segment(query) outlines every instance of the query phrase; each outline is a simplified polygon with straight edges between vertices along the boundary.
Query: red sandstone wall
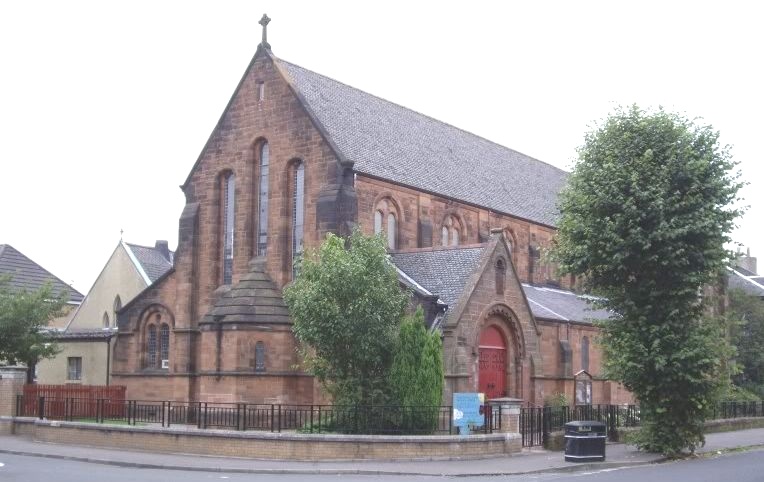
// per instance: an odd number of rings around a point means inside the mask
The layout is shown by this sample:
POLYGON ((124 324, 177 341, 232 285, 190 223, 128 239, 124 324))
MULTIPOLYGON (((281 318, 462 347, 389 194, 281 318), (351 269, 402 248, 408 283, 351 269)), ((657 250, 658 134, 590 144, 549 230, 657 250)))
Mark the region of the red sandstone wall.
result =
MULTIPOLYGON (((528 221, 497 213, 439 196, 425 193, 359 174, 356 178, 355 188, 358 201, 358 223, 365 233, 370 234, 374 231, 374 214, 378 202, 385 198, 392 199, 397 208, 399 224, 398 249, 441 246, 441 229, 446 216, 453 215, 460 221, 461 229, 460 244, 474 244, 486 240, 492 228, 504 228, 513 247, 512 260, 522 282, 530 282, 528 246, 548 247, 554 234, 554 228, 534 224, 528 221), (431 243, 420 232, 420 223, 431 226, 431 243)), ((542 259, 538 259, 535 263, 532 283, 555 281, 566 287, 571 286, 569 277, 559 278, 552 267, 542 259)))
POLYGON ((581 345, 583 337, 587 336, 590 342, 589 353, 589 372, 593 378, 592 389, 593 403, 632 403, 633 399, 632 395, 620 385, 603 379, 602 361, 602 351, 597 343, 598 329, 591 324, 538 320, 538 325, 541 330, 541 349, 544 359, 544 373, 534 381, 537 386, 539 401, 558 393, 564 393, 570 401, 574 401, 574 384, 573 375, 582 370, 582 352, 581 345), (560 340, 568 340, 572 352, 570 375, 563 373, 560 340))
POLYGON ((270 148, 270 188, 269 211, 268 272, 279 287, 283 286, 291 276, 291 188, 294 159, 305 161, 305 247, 318 244, 315 203, 321 187, 335 180, 337 161, 332 151, 312 123, 288 85, 269 58, 261 55, 248 72, 184 188, 189 202, 199 202, 199 241, 196 255, 199 261, 197 314, 204 314, 213 300, 212 292, 222 283, 222 249, 219 242, 221 229, 219 175, 228 169, 236 175, 234 283, 248 270, 248 262, 254 254, 257 182, 259 176, 258 141, 267 140, 270 148), (257 102, 257 82, 265 83, 265 100, 257 102))

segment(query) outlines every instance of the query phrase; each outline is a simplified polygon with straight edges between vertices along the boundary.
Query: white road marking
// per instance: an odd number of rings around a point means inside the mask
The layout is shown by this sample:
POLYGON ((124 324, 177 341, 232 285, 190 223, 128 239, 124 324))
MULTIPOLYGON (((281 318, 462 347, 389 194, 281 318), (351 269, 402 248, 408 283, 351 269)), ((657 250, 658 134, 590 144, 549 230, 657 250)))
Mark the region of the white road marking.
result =
POLYGON ((0 467, 3 467, 4 465, 4 463, 0 462, 0 467))

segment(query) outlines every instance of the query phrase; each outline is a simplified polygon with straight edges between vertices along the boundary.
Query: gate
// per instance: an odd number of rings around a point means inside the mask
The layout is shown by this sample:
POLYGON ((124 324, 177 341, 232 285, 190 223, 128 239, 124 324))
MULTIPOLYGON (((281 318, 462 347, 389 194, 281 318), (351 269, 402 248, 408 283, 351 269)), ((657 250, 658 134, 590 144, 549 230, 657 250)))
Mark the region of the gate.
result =
POLYGON ((522 439, 522 446, 527 447, 540 446, 544 444, 545 439, 549 432, 549 426, 551 419, 551 415, 549 407, 526 407, 521 409, 519 426, 522 439))

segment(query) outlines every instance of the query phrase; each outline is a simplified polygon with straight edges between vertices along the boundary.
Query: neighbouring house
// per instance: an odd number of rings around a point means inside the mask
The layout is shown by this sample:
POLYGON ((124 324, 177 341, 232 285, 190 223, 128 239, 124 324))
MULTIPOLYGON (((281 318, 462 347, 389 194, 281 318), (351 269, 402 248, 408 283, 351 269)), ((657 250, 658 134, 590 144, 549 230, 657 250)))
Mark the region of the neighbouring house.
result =
POLYGON ((56 357, 40 362, 37 369, 37 382, 48 384, 74 383, 88 385, 109 385, 113 337, 116 331, 116 313, 128 302, 170 270, 172 266, 173 254, 166 241, 157 241, 153 248, 124 242, 120 240, 88 293, 67 324, 54 335, 62 350, 56 357))
POLYGON ((428 324, 444 336, 445 402, 457 391, 483 391, 491 398, 512 396, 537 405, 559 392, 573 399, 577 377, 587 377, 589 402, 619 403, 631 399, 630 394, 602 377, 601 357, 592 320, 608 314, 590 310, 587 299, 575 293, 576 279, 560 276, 542 255, 556 231, 556 199, 569 174, 546 163, 276 57, 267 42, 264 38, 182 187, 187 202, 179 219, 179 240, 173 268, 120 310, 112 363, 112 382, 127 385, 130 398, 270 403, 315 403, 326 399, 316 381, 301 369, 290 319, 281 292, 295 276, 294 263, 307 248, 317 247, 329 232, 347 236, 353 227, 385 238, 402 283, 413 288, 415 304, 424 305, 428 324))
MULTIPOLYGON (((0 244, 0 276, 10 276, 10 289, 20 291, 35 291, 41 288, 45 283, 50 283, 54 293, 66 293, 67 301, 63 315, 50 321, 49 326, 53 330, 62 328, 70 322, 77 309, 83 301, 84 296, 76 290, 10 245, 6 244, 0 244)), ((34 369, 29 373, 29 381, 33 379, 34 369)))
POLYGON ((750 295, 764 299, 764 276, 757 275, 757 258, 750 255, 750 249, 745 254, 739 253, 737 257, 735 265, 729 269, 727 283, 729 289, 738 289, 743 291, 750 295))

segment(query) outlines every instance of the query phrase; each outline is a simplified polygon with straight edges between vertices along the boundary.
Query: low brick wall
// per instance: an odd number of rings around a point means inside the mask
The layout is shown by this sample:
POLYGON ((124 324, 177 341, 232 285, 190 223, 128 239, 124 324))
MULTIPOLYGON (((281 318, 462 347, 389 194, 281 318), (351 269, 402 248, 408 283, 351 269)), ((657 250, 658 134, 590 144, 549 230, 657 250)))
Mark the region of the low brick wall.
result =
POLYGON ((0 435, 16 435, 33 437, 35 429, 35 418, 17 418, 5 416, 0 416, 0 435))
POLYGON ((161 428, 124 426, 3 417, 0 421, 0 433, 30 434, 34 440, 45 442, 143 450, 155 452, 197 454, 265 459, 318 460, 383 459, 389 460, 482 458, 488 456, 521 452, 521 437, 517 433, 461 436, 389 436, 247 432, 219 430, 198 430, 179 427, 161 428))
POLYGON ((760 417, 747 417, 745 418, 741 418, 717 420, 707 421, 705 425, 705 433, 713 433, 758 428, 764 428, 764 418, 760 417))

